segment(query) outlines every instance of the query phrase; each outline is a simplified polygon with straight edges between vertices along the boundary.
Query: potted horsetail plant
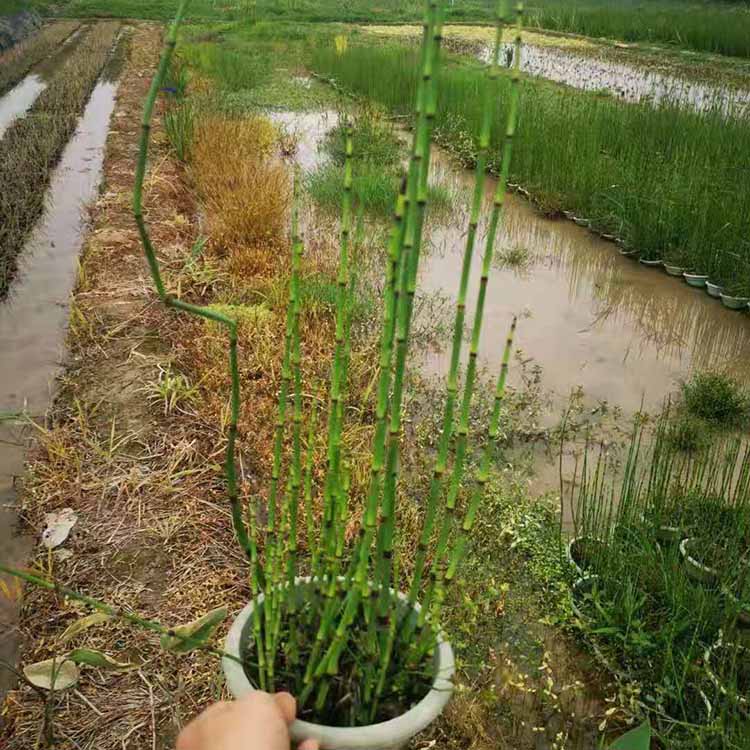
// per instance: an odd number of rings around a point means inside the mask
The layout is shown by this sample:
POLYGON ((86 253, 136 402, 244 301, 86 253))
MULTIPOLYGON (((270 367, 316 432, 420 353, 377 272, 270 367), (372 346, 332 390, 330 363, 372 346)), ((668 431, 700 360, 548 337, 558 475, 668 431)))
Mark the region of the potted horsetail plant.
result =
POLYGON ((494 402, 477 475, 466 498, 461 490, 469 445, 470 414, 488 279, 502 214, 518 113, 522 3, 497 2, 494 51, 483 86, 483 110, 470 215, 458 292, 442 426, 410 582, 406 591, 399 591, 401 568, 395 548, 404 383, 426 207, 432 129, 437 108, 444 0, 427 0, 412 144, 407 175, 398 194, 388 248, 369 481, 357 540, 349 550, 345 541, 351 495, 343 433, 350 347, 353 149, 351 131, 347 129, 337 287, 334 348, 329 390, 321 528, 314 522, 311 439, 303 458, 303 415, 300 314, 300 267, 304 243, 299 231, 299 198, 296 186, 292 217, 292 259, 281 377, 273 442, 273 466, 262 526, 255 507, 242 507, 234 458, 240 408, 237 321, 213 308, 188 303, 167 292, 141 206, 151 121, 157 95, 169 67, 187 0, 181 0, 145 103, 133 198, 134 215, 158 297, 167 307, 218 322, 227 329, 231 394, 225 463, 226 485, 235 536, 249 563, 252 600, 233 621, 222 652, 206 643, 227 612, 219 609, 184 627, 168 629, 41 578, 0 566, 3 570, 85 602, 109 616, 122 617, 139 626, 161 633, 163 646, 182 652, 199 647, 220 656, 228 687, 236 698, 257 688, 272 691, 284 688, 296 694, 301 718, 291 726, 292 739, 316 738, 323 748, 395 748, 404 744, 439 715, 452 695, 453 652, 440 627, 442 605, 467 548, 486 485, 489 480, 515 326, 512 322, 495 388, 494 402), (482 208, 503 29, 512 14, 515 24, 515 49, 500 178, 492 200, 466 365, 459 397, 459 368, 462 357, 467 293, 482 208), (305 521, 310 559, 303 561, 298 553, 300 519, 305 521), (284 468, 284 448, 287 431, 291 432, 291 452, 284 468))

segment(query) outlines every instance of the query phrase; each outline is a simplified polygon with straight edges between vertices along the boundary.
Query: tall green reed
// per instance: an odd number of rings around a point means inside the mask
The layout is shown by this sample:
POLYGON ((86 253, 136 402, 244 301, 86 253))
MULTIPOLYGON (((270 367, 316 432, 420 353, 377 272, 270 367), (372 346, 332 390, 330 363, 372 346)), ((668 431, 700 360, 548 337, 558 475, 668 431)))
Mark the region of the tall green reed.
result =
MULTIPOLYGON (((740 437, 719 439, 701 452, 685 454, 668 439, 675 408, 668 406, 653 427, 637 418, 622 465, 604 446, 589 445, 574 482, 578 488, 571 497, 576 540, 571 552, 586 577, 574 582, 573 598, 583 634, 594 642, 598 655, 625 681, 638 683, 650 699, 644 706, 662 738, 669 736, 669 747, 702 747, 719 733, 737 743, 743 727, 734 699, 710 680, 703 665, 707 649, 721 638, 738 654, 743 654, 737 614, 748 603, 747 566, 750 561, 750 449, 740 437), (715 571, 715 575, 699 580, 693 574, 685 551, 715 571), (713 717, 705 714, 706 699, 713 707, 713 717), (721 718, 720 731, 711 719, 721 718)), ((734 681, 743 667, 743 656, 723 677, 734 681)))
MULTIPOLYGON (((741 259, 750 259, 750 206, 737 165, 750 153, 750 134, 741 115, 725 117, 719 110, 697 113, 666 104, 659 106, 621 103, 539 81, 527 80, 520 114, 519 148, 509 177, 527 188, 544 209, 552 214, 565 208, 590 219, 594 228, 621 236, 647 258, 674 258, 695 271, 705 272, 723 284, 740 278, 745 287, 749 283, 741 259)), ((323 44, 311 51, 311 66, 321 74, 335 78, 339 84, 403 114, 418 85, 414 69, 417 52, 403 45, 351 46, 340 56, 323 44)), ((441 143, 449 147, 470 141, 468 163, 475 162, 481 150, 478 138, 482 124, 481 74, 475 66, 458 63, 444 69, 435 127, 441 143)), ((513 84, 510 76, 502 75, 499 80, 490 135, 490 150, 487 164, 491 171, 500 172, 504 122, 513 84)))

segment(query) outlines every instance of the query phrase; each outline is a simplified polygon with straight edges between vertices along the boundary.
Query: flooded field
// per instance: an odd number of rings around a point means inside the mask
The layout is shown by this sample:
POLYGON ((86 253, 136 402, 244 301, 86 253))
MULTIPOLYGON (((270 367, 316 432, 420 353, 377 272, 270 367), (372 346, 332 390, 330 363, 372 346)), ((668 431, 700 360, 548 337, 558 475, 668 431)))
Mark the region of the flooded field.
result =
MULTIPOLYGON (((0 305, 0 421, 0 548, 5 564, 24 565, 31 541, 16 535, 16 500, 26 457, 26 448, 34 433, 33 427, 8 417, 22 414, 37 420, 45 415, 54 395, 54 380, 62 365, 65 332, 69 315, 69 296, 75 282, 78 258, 86 230, 86 205, 95 200, 101 179, 105 143, 115 99, 116 83, 101 80, 94 90, 82 117, 54 172, 47 195, 48 207, 24 248, 20 272, 7 300, 0 305)), ((10 633, 0 640, 0 658, 10 661, 16 649, 15 637, 10 633)), ((0 597, 0 615, 11 615, 16 603, 0 597)), ((9 673, 0 670, 0 695, 8 685, 9 673)))
MULTIPOLYGON (((494 370, 500 358, 503 336, 512 315, 519 314, 518 342, 521 350, 543 368, 545 386, 555 394, 558 405, 564 405, 571 390, 581 386, 590 402, 604 401, 634 413, 643 402, 647 408, 655 407, 694 368, 720 367, 743 381, 750 380, 744 364, 750 355, 750 325, 747 317, 725 309, 714 300, 659 270, 647 268, 617 252, 616 246, 567 221, 544 218, 525 201, 509 194, 506 198, 506 217, 496 248, 496 261, 490 280, 480 354, 494 370)), ((457 284, 467 219, 460 211, 454 224, 433 229, 433 251, 422 265, 421 282, 426 291, 439 290, 453 294, 457 284)), ((456 170, 444 156, 438 159, 444 175, 467 195, 474 178, 462 170, 456 170)), ((432 370, 442 373, 448 365, 444 356, 438 355, 426 365, 432 370)), ((487 180, 487 194, 495 190, 495 180, 487 180)))
MULTIPOLYGON (((624 59, 626 44, 619 47, 599 45, 590 40, 525 32, 520 62, 522 72, 576 88, 599 93, 629 102, 647 101, 657 104, 668 102, 691 107, 699 111, 715 109, 742 114, 750 101, 750 75, 738 75, 732 86, 727 86, 725 81, 711 83, 701 75, 701 66, 697 63, 689 76, 689 64, 676 66, 667 58, 660 60, 656 54, 629 62, 624 59)), ((480 27, 447 26, 446 31, 447 48, 471 53, 484 62, 489 62, 492 54, 492 29, 480 27)), ((366 27, 369 33, 416 39, 417 27, 366 27)), ((501 62, 508 67, 512 62, 512 42, 503 44, 501 62)))
POLYGON ((0 98, 0 139, 15 121, 26 114, 38 97, 47 86, 49 80, 75 49, 75 40, 80 36, 80 29, 71 34, 65 41, 51 56, 34 67, 31 72, 0 98))
MULTIPOLYGON (((523 355, 542 367, 544 387, 552 393, 557 418, 572 392, 580 386, 592 407, 602 401, 631 413, 642 407, 653 409, 696 368, 719 368, 750 384, 750 376, 745 365, 750 354, 750 322, 746 316, 723 308, 717 301, 658 270, 644 266, 618 252, 617 246, 566 220, 545 218, 525 200, 510 193, 506 198, 505 222, 496 244, 496 261, 490 278, 479 357, 492 372, 497 367, 511 316, 520 315, 517 340, 523 355)), ((431 247, 421 263, 420 289, 453 298, 457 288, 467 223, 466 204, 473 185, 473 175, 454 164, 451 158, 435 148, 435 180, 450 186, 457 198, 453 216, 431 228, 431 247)), ((317 113, 274 113, 274 119, 297 137, 296 159, 304 170, 314 169, 324 157, 318 146, 338 119, 334 112, 317 113)), ((428 357, 423 365, 429 374, 446 374, 449 356, 443 350, 428 357)), ((484 194, 489 198, 495 190, 496 181, 488 177, 484 194)), ((476 264, 470 289, 476 290, 480 266, 476 264)), ((486 227, 480 226, 477 247, 483 247, 486 227)), ((472 310, 474 296, 467 301, 472 310)))

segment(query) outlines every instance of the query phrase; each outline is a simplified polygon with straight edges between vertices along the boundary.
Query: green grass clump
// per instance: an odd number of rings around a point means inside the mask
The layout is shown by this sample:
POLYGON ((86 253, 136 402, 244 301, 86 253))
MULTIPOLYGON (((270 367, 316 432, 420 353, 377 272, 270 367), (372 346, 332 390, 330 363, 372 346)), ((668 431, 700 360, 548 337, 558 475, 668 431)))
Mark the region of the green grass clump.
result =
POLYGON ((691 379, 684 383, 682 389, 686 408, 692 414, 704 419, 723 424, 735 424, 747 417, 750 401, 746 392, 735 380, 724 374, 716 372, 703 372, 694 374, 691 379))
POLYGON ((728 669, 721 686, 708 675, 706 653, 721 637, 738 654, 737 615, 750 605, 750 589, 746 588, 748 555, 750 551, 750 451, 738 440, 712 440, 706 451, 685 454, 672 438, 672 417, 668 410, 660 419, 653 434, 637 422, 623 472, 604 451, 586 457, 574 506, 575 530, 578 541, 571 556, 589 578, 583 580, 571 566, 572 600, 579 627, 589 642, 595 644, 597 657, 625 683, 639 684, 642 695, 651 696, 641 707, 648 712, 659 737, 670 748, 742 748, 748 725, 727 687, 740 676, 736 665, 728 669), (683 552, 683 547, 709 574, 699 577, 683 552), (712 713, 706 712, 706 700, 712 705, 712 713))
POLYGON ((709 425, 701 418, 692 414, 686 413, 678 415, 668 428, 667 438, 673 448, 686 452, 699 451, 707 446, 710 440, 711 432, 709 425))
MULTIPOLYGON (((403 178, 403 163, 405 149, 392 127, 382 116, 370 109, 366 109, 355 117, 352 123, 353 163, 353 193, 357 202, 374 215, 389 216, 392 212, 400 182, 403 178)), ((343 114, 340 123, 329 131, 323 143, 323 150, 330 156, 330 161, 325 162, 306 176, 306 189, 318 204, 328 210, 335 211, 341 206, 344 182, 342 167, 345 156, 345 128, 343 114)), ((433 216, 445 213, 453 204, 453 195, 447 187, 434 182, 428 189, 428 202, 433 216)))
MULTIPOLYGON (((403 154, 403 146, 390 126, 379 113, 366 109, 357 119, 352 131, 353 159, 355 165, 361 162, 374 164, 391 169, 396 168, 401 162, 403 154)), ((344 165, 346 136, 342 117, 341 122, 327 133, 323 146, 334 162, 339 167, 344 165)))
MULTIPOLYGON (((392 170, 385 170, 375 164, 365 163, 357 166, 353 182, 353 191, 357 201, 369 212, 375 215, 388 216, 392 211, 401 177, 392 170)), ((340 167, 333 164, 326 164, 307 175, 305 185, 307 191, 320 206, 328 210, 335 211, 340 206, 343 189, 343 178, 340 167)), ((433 184, 428 189, 429 210, 433 216, 441 215, 447 212, 453 204, 453 195, 445 185, 433 184)))
MULTIPOLYGON (((591 220, 594 228, 621 236, 646 257, 665 257, 678 249, 688 267, 724 285, 747 278, 745 259, 750 260, 750 194, 744 187, 744 175, 737 165, 746 162, 750 151, 750 131, 742 117, 723 117, 718 110, 698 113, 672 106, 626 104, 532 79, 525 79, 520 117, 523 125, 518 135, 519 150, 512 167, 511 181, 524 185, 550 214, 565 208, 591 220)), ((417 50, 394 43, 366 46, 351 44, 345 53, 338 54, 332 45, 316 47, 311 54, 311 67, 341 85, 399 114, 407 115, 418 81, 414 72, 417 50)), ((436 132, 441 144, 455 151, 468 166, 476 159, 481 118, 480 96, 481 71, 477 65, 456 58, 442 71, 441 94, 436 117, 436 132)), ((510 91, 510 79, 503 75, 498 82, 490 142, 489 169, 497 171, 500 160, 504 114, 510 91)))

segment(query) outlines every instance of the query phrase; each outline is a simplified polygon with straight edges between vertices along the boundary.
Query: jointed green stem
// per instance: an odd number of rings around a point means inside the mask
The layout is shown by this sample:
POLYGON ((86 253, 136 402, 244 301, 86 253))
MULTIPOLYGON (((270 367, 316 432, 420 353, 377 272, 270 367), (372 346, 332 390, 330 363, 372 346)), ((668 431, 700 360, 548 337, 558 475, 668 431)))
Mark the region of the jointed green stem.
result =
POLYGON ((251 560, 252 550, 240 502, 235 461, 235 445, 239 418, 240 398, 239 369, 237 359, 237 328, 236 321, 209 308, 185 303, 166 292, 155 251, 143 216, 142 199, 148 152, 150 131, 155 101, 161 87, 176 45, 177 32, 189 0, 181 0, 174 21, 169 30, 156 73, 149 90, 144 107, 133 195, 133 212, 151 274, 159 297, 167 306, 220 323, 227 328, 230 343, 229 362, 231 381, 231 414, 228 432, 225 468, 228 495, 231 508, 234 530, 240 545, 251 560))
POLYGON ((436 516, 453 433, 454 411, 458 388, 458 374, 464 327, 467 292, 483 198, 490 141, 492 119, 495 103, 495 83, 499 74, 499 63, 505 14, 502 0, 497 6, 495 40, 492 59, 483 88, 482 121, 476 163, 474 188, 456 306, 452 345, 441 434, 426 507, 424 523, 418 545, 412 581, 409 592, 409 601, 413 605, 417 600, 436 516))
POLYGON ((436 582, 436 570, 443 558, 455 524, 456 504, 461 483, 468 444, 469 420, 477 363, 484 308, 495 243, 504 204, 518 113, 520 66, 521 25, 523 6, 519 1, 516 6, 516 32, 511 92, 508 111, 501 170, 494 197, 482 264, 480 283, 475 309, 469 353, 469 360, 466 372, 456 444, 452 477, 436 548, 432 579, 425 595, 420 620, 422 624, 430 608, 436 582))

